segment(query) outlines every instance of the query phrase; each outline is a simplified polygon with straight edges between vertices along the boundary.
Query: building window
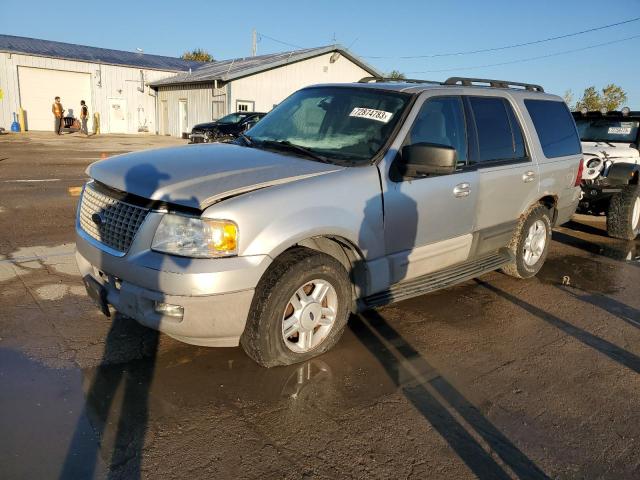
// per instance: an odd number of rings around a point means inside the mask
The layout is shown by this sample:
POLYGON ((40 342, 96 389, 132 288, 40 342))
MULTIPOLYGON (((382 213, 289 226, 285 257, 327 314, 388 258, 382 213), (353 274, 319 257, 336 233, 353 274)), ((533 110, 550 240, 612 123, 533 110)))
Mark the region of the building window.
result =
POLYGON ((250 112, 254 111, 255 107, 255 102, 253 101, 237 100, 236 103, 236 111, 241 112, 250 112))

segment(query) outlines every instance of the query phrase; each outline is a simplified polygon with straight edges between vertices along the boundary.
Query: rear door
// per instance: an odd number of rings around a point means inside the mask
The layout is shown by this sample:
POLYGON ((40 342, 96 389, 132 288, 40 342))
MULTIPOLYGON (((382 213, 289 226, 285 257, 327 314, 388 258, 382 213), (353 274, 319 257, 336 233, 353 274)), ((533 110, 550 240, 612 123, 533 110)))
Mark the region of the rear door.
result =
POLYGON ((451 95, 441 96, 430 94, 421 105, 416 105, 417 113, 412 121, 411 114, 406 121, 410 126, 383 180, 385 247, 390 269, 391 283, 407 280, 459 263, 467 259, 471 248, 475 206, 477 195, 477 171, 467 168, 468 146, 464 108, 462 97, 451 95), (423 142, 454 147, 458 155, 459 169, 453 174, 432 176, 421 178, 403 178, 398 176, 402 161, 401 148, 407 145, 423 142))
POLYGON ((522 127, 522 122, 517 111, 509 99, 495 96, 468 96, 466 100, 467 111, 472 119, 472 145, 470 162, 478 168, 478 192, 476 220, 474 229, 481 238, 500 238, 499 243, 507 243, 519 217, 537 198, 539 182, 539 167, 533 160, 522 127))

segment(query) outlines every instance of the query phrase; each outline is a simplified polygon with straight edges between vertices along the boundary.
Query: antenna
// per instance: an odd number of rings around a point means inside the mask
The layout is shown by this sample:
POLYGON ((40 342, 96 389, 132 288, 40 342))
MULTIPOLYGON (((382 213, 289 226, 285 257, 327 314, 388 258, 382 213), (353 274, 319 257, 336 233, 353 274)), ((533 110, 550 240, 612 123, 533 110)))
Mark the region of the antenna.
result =
POLYGON ((252 31, 252 56, 254 56, 254 58, 257 54, 257 33, 255 29, 255 27, 252 31))

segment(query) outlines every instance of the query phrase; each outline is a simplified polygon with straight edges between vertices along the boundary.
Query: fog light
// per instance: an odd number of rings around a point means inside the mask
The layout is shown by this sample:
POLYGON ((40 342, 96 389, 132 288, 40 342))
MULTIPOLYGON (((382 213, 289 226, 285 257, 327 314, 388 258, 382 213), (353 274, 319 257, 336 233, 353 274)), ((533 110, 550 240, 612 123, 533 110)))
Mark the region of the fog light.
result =
POLYGON ((155 312, 161 315, 173 317, 178 318, 182 318, 184 315, 184 309, 182 306, 164 303, 156 301, 154 304, 154 308, 155 312))

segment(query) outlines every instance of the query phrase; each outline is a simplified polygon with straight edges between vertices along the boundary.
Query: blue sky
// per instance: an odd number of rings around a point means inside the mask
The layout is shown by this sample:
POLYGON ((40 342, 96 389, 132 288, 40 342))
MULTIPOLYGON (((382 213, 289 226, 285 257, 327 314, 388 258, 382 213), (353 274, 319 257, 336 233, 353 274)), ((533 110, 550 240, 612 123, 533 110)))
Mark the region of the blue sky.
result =
MULTIPOLYGON (((627 91, 631 108, 640 110, 640 38, 564 55, 509 65, 469 69, 463 67, 501 63, 576 49, 640 34, 640 21, 609 29, 543 44, 489 53, 424 59, 366 58, 370 56, 394 57, 474 50, 530 41, 586 29, 640 16, 640 0, 619 0, 612 2, 588 0, 539 0, 535 2, 501 1, 411 1, 393 2, 373 0, 365 2, 335 1, 277 1, 209 2, 202 0, 183 2, 158 0, 153 2, 112 0, 105 2, 59 2, 32 0, 4 2, 0 16, 0 33, 18 35, 133 51, 138 47, 149 53, 177 56, 187 49, 203 47, 219 59, 250 55, 252 29, 287 43, 307 47, 330 44, 335 39, 383 71, 397 69, 414 78, 442 79, 457 75, 524 81, 542 84, 547 91, 560 94, 571 88, 577 96, 590 84, 600 88, 611 81, 619 84, 627 91), (445 72, 425 72, 452 69, 445 72)), ((258 45, 259 54, 291 49, 263 36, 258 45)))

